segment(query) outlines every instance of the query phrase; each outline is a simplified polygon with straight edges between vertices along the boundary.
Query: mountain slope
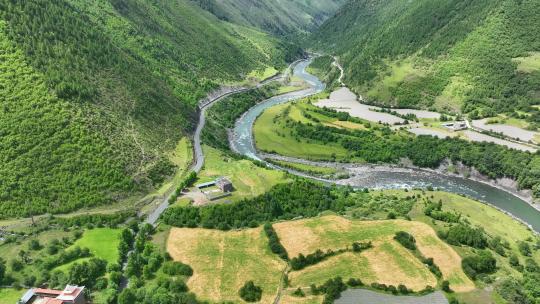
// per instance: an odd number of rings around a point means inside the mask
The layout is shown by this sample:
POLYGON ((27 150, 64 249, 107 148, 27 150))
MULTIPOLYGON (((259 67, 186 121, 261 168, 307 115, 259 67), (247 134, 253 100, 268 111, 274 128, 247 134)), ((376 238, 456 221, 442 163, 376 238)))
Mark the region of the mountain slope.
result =
POLYGON ((227 20, 239 24, 255 27, 278 35, 295 34, 313 30, 334 13, 346 0, 318 0, 316 1, 308 0, 214 0, 192 0, 203 8, 211 12, 219 18, 223 20, 227 20))
POLYGON ((243 79, 251 70, 283 66, 285 60, 297 55, 298 49, 259 32, 224 22, 185 0, 165 1, 113 0, 109 1, 55 0, 17 1, 0 0, 1 84, 0 135, 0 217, 70 211, 83 206, 90 206, 118 200, 134 193, 145 191, 158 184, 174 170, 172 164, 165 156, 165 152, 172 149, 180 138, 191 132, 196 118, 196 104, 199 99, 224 80, 231 81, 243 79))
POLYGON ((531 105, 540 103, 540 75, 538 69, 525 71, 519 68, 517 60, 521 57, 529 58, 540 52, 540 35, 536 29, 540 23, 540 2, 533 0, 484 0, 476 1, 454 0, 423 0, 411 1, 351 0, 326 22, 314 36, 314 47, 338 54, 347 72, 345 82, 371 102, 404 107, 435 107, 442 110, 469 112, 472 117, 492 115, 496 112, 510 112, 516 109, 529 110, 531 105))

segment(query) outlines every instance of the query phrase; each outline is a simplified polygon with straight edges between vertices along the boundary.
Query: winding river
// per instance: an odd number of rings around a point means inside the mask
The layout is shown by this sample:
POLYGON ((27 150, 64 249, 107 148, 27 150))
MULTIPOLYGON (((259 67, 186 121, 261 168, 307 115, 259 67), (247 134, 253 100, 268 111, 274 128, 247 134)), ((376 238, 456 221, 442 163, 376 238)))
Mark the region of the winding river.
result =
MULTIPOLYGON (((486 202, 502 210, 511 214, 527 224, 536 231, 540 233, 540 212, 525 201, 510 193, 481 182, 455 176, 448 175, 427 170, 392 168, 388 166, 375 166, 369 170, 360 170, 350 178, 345 181, 332 181, 338 184, 349 184, 358 188, 392 189, 411 188, 424 188, 430 186, 449 192, 465 195, 474 199, 486 202)), ((234 130, 230 138, 231 148, 238 153, 257 160, 262 160, 255 147, 252 132, 254 123, 258 116, 266 109, 273 106, 318 93, 325 89, 325 85, 316 77, 306 72, 306 68, 310 63, 309 59, 298 63, 294 68, 294 75, 301 78, 310 84, 310 88, 273 97, 258 104, 245 113, 236 123, 234 130)))

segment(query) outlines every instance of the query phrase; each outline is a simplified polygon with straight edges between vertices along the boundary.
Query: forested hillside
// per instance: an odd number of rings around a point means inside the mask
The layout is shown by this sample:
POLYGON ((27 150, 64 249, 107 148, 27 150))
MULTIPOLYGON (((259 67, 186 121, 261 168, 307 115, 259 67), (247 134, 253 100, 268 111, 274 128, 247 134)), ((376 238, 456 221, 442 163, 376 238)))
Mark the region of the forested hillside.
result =
POLYGON ((298 55, 299 49, 251 29, 224 22, 186 0, 165 1, 121 0, 45 0, 23 1, 0 0, 0 163, 0 218, 52 212, 67 212, 83 206, 93 206, 124 198, 128 194, 139 193, 159 184, 174 168, 163 152, 173 149, 178 140, 192 130, 196 117, 196 104, 199 99, 222 82, 240 80, 253 70, 284 66, 286 61, 298 55))
POLYGON ((540 72, 538 68, 540 47, 540 2, 536 0, 480 0, 476 1, 456 0, 419 0, 413 1, 351 0, 338 11, 336 15, 327 21, 314 36, 313 46, 339 55, 346 71, 345 82, 370 102, 405 107, 433 107, 443 110, 468 112, 472 117, 492 115, 499 112, 536 111, 531 106, 540 104, 540 72))
POLYGON ((244 25, 252 26, 279 35, 296 34, 313 30, 334 13, 347 0, 288 0, 284 1, 264 0, 192 0, 203 8, 209 11, 221 19, 244 25))

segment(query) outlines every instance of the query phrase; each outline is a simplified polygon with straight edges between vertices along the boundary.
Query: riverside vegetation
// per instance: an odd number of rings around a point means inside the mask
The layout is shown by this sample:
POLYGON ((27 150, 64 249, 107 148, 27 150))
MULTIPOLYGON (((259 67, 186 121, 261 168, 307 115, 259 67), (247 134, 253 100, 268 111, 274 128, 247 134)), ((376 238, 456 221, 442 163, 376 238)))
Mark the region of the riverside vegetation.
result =
POLYGON ((257 147, 263 151, 296 157, 319 160, 367 162, 372 163, 397 163, 405 157, 418 167, 435 168, 447 159, 475 168, 481 173, 491 178, 509 177, 517 181, 521 188, 532 189, 534 196, 540 196, 540 177, 538 169, 540 165, 540 157, 536 154, 511 149, 492 143, 471 142, 457 138, 440 139, 432 136, 417 136, 401 130, 392 129, 388 126, 372 123, 351 117, 346 113, 338 113, 334 110, 325 108, 321 109, 309 104, 316 101, 318 97, 312 97, 292 105, 279 105, 268 109, 259 117, 254 128, 254 134, 257 147), (354 123, 349 125, 339 124, 335 121, 354 123), (319 149, 324 145, 326 149, 319 149))

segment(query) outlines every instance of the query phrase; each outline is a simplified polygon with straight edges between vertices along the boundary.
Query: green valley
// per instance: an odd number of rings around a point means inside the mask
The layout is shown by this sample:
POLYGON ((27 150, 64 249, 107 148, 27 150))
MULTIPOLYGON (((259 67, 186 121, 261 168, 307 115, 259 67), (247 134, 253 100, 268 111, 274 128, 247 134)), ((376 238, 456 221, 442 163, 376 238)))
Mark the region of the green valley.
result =
POLYGON ((436 108, 442 110, 467 113, 472 117, 486 117, 502 112, 516 114, 515 110, 532 111, 532 106, 538 103, 539 73, 534 68, 534 53, 540 49, 540 36, 533 31, 539 23, 540 7, 537 1, 462 1, 458 0, 405 2, 397 1, 362 0, 348 2, 316 32, 313 46, 337 53, 346 70, 345 82, 371 102, 400 107, 436 108))
POLYGON ((196 105, 201 98, 221 84, 239 82, 254 70, 264 70, 270 67, 280 68, 299 54, 298 48, 255 30, 221 21, 188 1, 99 1, 56 0, 26 2, 0 1, 0 36, 2 43, 2 97, 0 158, 2 162, 0 188, 1 198, 0 217, 28 216, 47 212, 64 213, 80 208, 100 205, 143 194, 159 185, 177 169, 165 154, 173 150, 180 138, 190 133, 195 123, 196 105))
POLYGON ((260 1, 254 0, 229 0, 225 1, 213 0, 194 0, 200 6, 221 19, 244 25, 257 27, 257 28, 280 35, 292 35, 305 34, 315 29, 334 13, 346 0, 311 1, 305 0, 271 1, 267 0, 260 1))
POLYGON ((0 304, 78 303, 113 304, 352 304, 406 303, 434 304, 540 304, 540 1, 534 0, 105 0, 0 0, 0 304))

